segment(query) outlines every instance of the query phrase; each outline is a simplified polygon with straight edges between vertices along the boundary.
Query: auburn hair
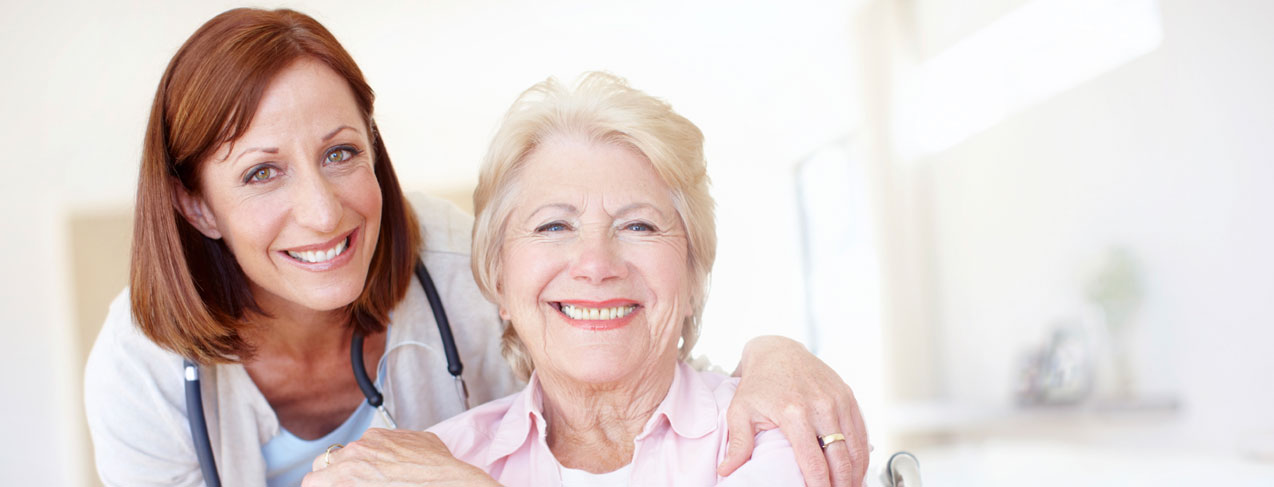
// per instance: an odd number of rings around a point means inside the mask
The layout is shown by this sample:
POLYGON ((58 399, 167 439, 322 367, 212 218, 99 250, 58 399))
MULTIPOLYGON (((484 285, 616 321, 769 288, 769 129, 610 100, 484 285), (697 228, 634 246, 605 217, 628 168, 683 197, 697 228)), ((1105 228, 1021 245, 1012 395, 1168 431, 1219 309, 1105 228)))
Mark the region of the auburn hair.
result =
POLYGON ((366 334, 383 331, 391 309, 404 298, 421 239, 415 216, 407 205, 384 144, 372 119, 374 94, 352 58, 327 29, 310 17, 288 9, 266 10, 240 8, 221 13, 201 26, 181 47, 168 64, 155 95, 144 140, 137 195, 130 272, 131 312, 142 332, 157 345, 202 364, 238 362, 251 356, 253 350, 243 337, 250 313, 264 314, 252 296, 247 279, 223 240, 206 237, 181 216, 174 200, 178 185, 197 193, 200 164, 225 143, 232 142, 248 129, 264 92, 276 74, 303 57, 324 63, 348 82, 372 138, 374 172, 382 194, 382 220, 367 278, 360 296, 346 308, 351 326, 366 334))

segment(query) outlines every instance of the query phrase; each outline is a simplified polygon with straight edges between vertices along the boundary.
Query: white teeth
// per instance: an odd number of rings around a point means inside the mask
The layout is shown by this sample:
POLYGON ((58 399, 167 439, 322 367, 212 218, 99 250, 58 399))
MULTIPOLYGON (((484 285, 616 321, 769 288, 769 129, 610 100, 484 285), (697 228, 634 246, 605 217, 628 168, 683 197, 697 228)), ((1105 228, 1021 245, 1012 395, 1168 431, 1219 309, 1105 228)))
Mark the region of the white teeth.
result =
POLYGON ((303 251, 299 252, 293 251, 287 251, 288 255, 298 260, 308 263, 316 263, 328 261, 343 253, 348 246, 348 237, 342 240, 334 247, 325 251, 321 250, 317 251, 303 251))
POLYGON ((567 304, 561 304, 561 308, 562 312, 572 319, 581 320, 611 320, 621 318, 626 316, 636 309, 635 305, 624 306, 605 308, 587 308, 579 307, 567 304))

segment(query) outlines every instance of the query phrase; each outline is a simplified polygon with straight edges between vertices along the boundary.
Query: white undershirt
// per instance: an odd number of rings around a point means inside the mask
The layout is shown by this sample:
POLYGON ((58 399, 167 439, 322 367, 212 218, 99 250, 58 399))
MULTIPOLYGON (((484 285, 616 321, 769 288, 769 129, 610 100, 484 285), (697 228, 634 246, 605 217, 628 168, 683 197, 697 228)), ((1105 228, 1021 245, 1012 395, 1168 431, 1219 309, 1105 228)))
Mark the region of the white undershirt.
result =
POLYGON ((611 472, 596 474, 582 470, 560 467, 562 483, 562 487, 629 487, 632 465, 631 463, 611 472))

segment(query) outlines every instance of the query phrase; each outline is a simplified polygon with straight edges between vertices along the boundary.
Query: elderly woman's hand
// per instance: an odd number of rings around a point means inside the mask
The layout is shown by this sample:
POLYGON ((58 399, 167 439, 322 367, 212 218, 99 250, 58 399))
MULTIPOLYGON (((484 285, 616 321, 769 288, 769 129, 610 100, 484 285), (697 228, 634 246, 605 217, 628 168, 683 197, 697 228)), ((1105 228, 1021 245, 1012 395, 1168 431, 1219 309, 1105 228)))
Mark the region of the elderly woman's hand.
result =
POLYGON ((428 432, 372 428, 365 433, 362 438, 342 448, 316 458, 313 464, 313 471, 303 479, 302 487, 419 485, 456 486, 499 486, 497 482, 480 469, 457 459, 437 436, 428 432))
POLYGON ((718 471, 725 477, 750 458, 755 434, 778 426, 792 445, 807 486, 861 487, 866 472, 869 455, 865 425, 852 391, 837 374, 799 343, 787 338, 772 336, 753 339, 746 347, 736 375, 743 375, 727 414, 730 437, 725 458, 718 471), (840 433, 846 438, 820 449, 818 436, 840 433))

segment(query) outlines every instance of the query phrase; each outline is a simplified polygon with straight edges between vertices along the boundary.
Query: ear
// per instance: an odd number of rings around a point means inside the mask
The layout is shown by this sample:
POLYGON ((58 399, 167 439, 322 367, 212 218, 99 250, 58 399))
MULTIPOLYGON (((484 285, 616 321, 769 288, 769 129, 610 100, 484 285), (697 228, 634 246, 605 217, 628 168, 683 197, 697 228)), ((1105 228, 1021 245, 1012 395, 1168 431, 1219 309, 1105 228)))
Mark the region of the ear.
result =
MULTIPOLYGON (((495 291, 497 299, 496 305, 497 305, 500 318, 504 321, 507 322, 511 321, 511 314, 503 304, 504 298, 502 284, 498 277, 495 286, 495 291)), ((499 272, 503 272, 501 268, 499 272)))
POLYGON ((685 313, 684 313, 683 318, 693 318, 695 310, 700 299, 699 295, 701 291, 696 293, 696 289, 703 289, 697 285, 691 285, 694 286, 686 290, 687 295, 685 302, 687 304, 685 313))
POLYGON ((186 221, 207 237, 213 239, 220 239, 222 235, 217 226, 215 217, 202 197, 192 193, 179 181, 174 180, 174 192, 173 196, 174 202, 186 221))

